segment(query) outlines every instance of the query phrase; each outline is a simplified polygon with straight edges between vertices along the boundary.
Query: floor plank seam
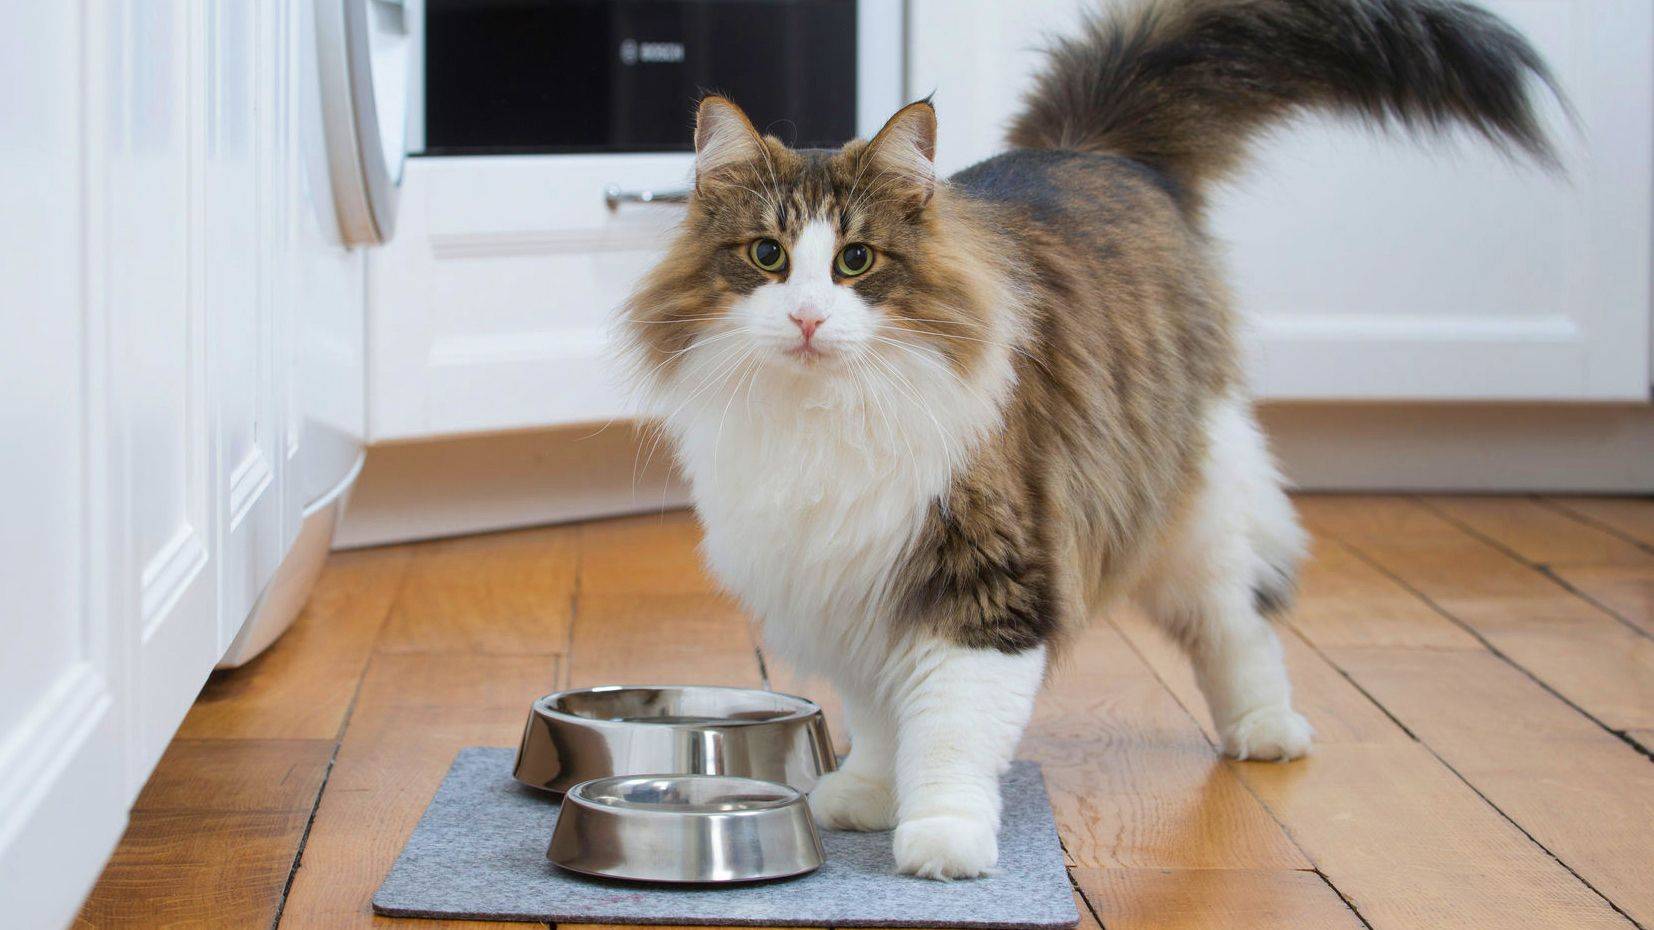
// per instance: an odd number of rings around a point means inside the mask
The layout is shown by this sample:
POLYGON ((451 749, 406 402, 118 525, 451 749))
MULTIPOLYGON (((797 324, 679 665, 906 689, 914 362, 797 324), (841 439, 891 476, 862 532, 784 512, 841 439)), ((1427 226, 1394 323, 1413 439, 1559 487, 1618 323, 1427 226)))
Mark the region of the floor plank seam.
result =
POLYGON ((1432 610, 1470 635, 1488 651, 1552 696, 1606 732, 1638 749, 1641 754, 1648 755, 1648 751, 1637 745, 1625 731, 1617 730, 1582 707, 1501 650, 1477 629, 1456 616, 1411 583, 1369 555, 1357 544, 1344 540, 1339 541, 1364 562, 1382 573, 1419 599, 1432 610))
MULTIPOLYGON (((1168 683, 1155 666, 1124 631, 1110 620, 1109 622, 1129 649, 1133 652, 1152 677, 1184 712, 1194 724, 1196 729, 1220 761, 1226 761, 1219 746, 1201 724, 1199 718, 1183 701, 1175 689, 1168 683)), ((1250 795, 1269 818, 1280 827, 1283 834, 1303 859, 1319 874, 1319 866, 1295 835, 1289 824, 1282 820, 1246 778, 1237 778, 1241 788, 1250 795)))
POLYGON ((1538 572, 1551 580, 1559 586, 1617 620, 1640 636, 1654 640, 1654 634, 1645 629, 1612 607, 1578 587, 1564 577, 1558 574, 1546 563, 1528 563, 1538 572))
POLYGON ((1421 745, 1463 784, 1503 819, 1516 829, 1535 846, 1631 924, 1639 930, 1646 930, 1643 925, 1634 919, 1615 902, 1537 838, 1512 816, 1506 812, 1432 747, 1427 742, 1421 741, 1421 745))
MULTIPOLYGON (((1533 844, 1640 930, 1645 929, 1612 900, 1528 831, 1525 827, 1490 798, 1456 768, 1426 740, 1421 738, 1379 701, 1351 674, 1294 627, 1292 631, 1358 691, 1377 707, 1410 737, 1503 819, 1514 827, 1533 844)), ((1359 911, 1351 903, 1351 908, 1360 917, 1359 911)), ((1337 888, 1328 881, 1336 893, 1337 888)))
MULTIPOLYGON (((1100 930, 1108 930, 1097 907, 1086 894, 1075 877, 1073 868, 1065 868, 1065 873, 1076 896, 1084 905, 1087 911, 1096 922, 1100 930)), ((1059 843, 1062 847, 1066 858, 1068 854, 1065 842, 1059 837, 1059 843)))
POLYGON ((1539 504, 1576 522, 1613 536, 1649 554, 1654 556, 1654 546, 1622 531, 1616 527, 1593 518, 1587 514, 1577 511, 1563 503, 1542 495, 1535 498, 1539 504))
POLYGON ((1288 619, 1285 624, 1290 632, 1331 669, 1341 677, 1363 697, 1413 741, 1417 743, 1423 742, 1416 733, 1357 681, 1343 668, 1329 656, 1300 628, 1288 619))
MULTIPOLYGON (((375 648, 370 647, 359 671, 355 687, 346 706, 334 738, 334 746, 292 861, 269 929, 278 930, 285 911, 285 906, 302 863, 304 851, 320 810, 321 803, 358 703, 368 670, 376 653, 375 648)), ((374 631, 375 646, 389 620, 396 604, 405 588, 409 574, 406 565, 398 576, 396 588, 386 602, 386 606, 374 631)))
POLYGON ((1530 561, 1498 540, 1486 534, 1433 504, 1425 498, 1414 496, 1412 500, 1433 514, 1480 542, 1521 565, 1533 570, 1559 587, 1631 630, 1640 637, 1654 639, 1654 635, 1621 614, 1591 597, 1550 570, 1547 564, 1530 561))
POLYGON ((279 926, 306 847, 308 839, 316 821, 322 796, 337 760, 342 740, 335 743, 320 784, 318 786, 311 810, 288 868, 288 873, 285 880, 269 925, 269 930, 276 930, 279 926))
POLYGON ((1316 875, 1345 905, 1356 918, 1361 925, 1369 930, 1373 930, 1373 926, 1366 916, 1362 913, 1353 900, 1334 884, 1330 879, 1320 868, 1316 867, 1308 870, 1316 875))

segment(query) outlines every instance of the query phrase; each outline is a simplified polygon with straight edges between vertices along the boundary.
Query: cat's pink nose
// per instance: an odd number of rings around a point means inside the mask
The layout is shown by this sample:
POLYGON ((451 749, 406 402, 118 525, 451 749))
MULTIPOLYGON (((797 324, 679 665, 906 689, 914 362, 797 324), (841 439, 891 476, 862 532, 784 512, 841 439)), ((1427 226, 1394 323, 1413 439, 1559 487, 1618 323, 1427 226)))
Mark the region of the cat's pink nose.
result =
POLYGON ((789 314, 789 318, 797 325, 803 335, 804 340, 807 344, 825 319, 825 315, 818 309, 812 305, 805 304, 789 314))

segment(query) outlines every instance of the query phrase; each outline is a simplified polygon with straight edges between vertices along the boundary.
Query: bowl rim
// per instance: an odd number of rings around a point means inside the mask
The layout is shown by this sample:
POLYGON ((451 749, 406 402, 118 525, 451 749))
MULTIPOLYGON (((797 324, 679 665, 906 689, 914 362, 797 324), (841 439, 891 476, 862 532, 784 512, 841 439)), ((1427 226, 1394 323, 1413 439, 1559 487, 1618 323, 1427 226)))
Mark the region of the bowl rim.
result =
POLYGON ((584 727, 691 730, 700 731, 775 725, 807 720, 822 713, 820 705, 810 699, 791 693, 766 689, 716 685, 680 684, 614 684, 563 689, 540 696, 533 702, 532 711, 535 715, 584 727), (784 715, 762 719, 726 719, 715 722, 668 722, 654 723, 643 720, 618 721, 583 716, 562 711, 551 706, 553 702, 571 695, 612 692, 627 690, 700 690, 759 694, 786 699, 797 704, 796 709, 784 715))
POLYGON ((742 776, 705 773, 613 775, 588 779, 571 786, 564 794, 562 804, 577 806, 588 812, 606 816, 642 815, 694 819, 716 817, 750 817, 789 811, 807 803, 807 794, 784 783, 742 776), (744 782, 775 790, 788 796, 764 806, 732 810, 698 811, 641 806, 623 802, 618 804, 600 804, 585 796, 583 789, 599 783, 650 780, 686 781, 712 779, 744 782))

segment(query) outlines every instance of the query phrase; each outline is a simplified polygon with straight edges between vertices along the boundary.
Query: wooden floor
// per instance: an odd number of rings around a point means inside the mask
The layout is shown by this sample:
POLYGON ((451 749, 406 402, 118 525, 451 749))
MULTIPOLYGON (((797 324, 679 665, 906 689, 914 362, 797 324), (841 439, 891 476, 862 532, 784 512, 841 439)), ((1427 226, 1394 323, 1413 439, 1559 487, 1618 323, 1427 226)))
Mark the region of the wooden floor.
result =
MULTIPOLYGON (((1212 727, 1182 658, 1135 616, 1100 621, 1048 687, 1020 754, 1044 764, 1086 927, 1135 928, 1654 928, 1654 500, 1514 498, 1304 497, 1300 507, 1317 540, 1298 606, 1282 629, 1299 705, 1320 733, 1312 758, 1289 765, 1222 762, 1214 752, 1212 727)), ((759 685, 760 659, 743 616, 715 591, 696 563, 694 522, 673 514, 334 554, 300 623, 258 662, 212 678, 134 809, 129 831, 82 914, 81 927, 407 928, 418 930, 524 926, 375 919, 368 902, 459 747, 514 744, 531 698, 560 686, 660 679, 759 685)), ((825 698, 820 683, 798 681, 769 663, 775 685, 825 698)))

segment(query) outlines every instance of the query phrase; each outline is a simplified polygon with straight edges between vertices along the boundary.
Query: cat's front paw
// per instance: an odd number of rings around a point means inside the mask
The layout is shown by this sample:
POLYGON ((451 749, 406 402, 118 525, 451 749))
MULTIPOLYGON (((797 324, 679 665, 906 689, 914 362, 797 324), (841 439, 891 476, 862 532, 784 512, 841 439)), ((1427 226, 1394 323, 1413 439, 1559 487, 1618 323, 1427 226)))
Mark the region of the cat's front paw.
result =
POLYGON ((823 775, 809 795, 810 808, 817 822, 827 829, 859 831, 880 831, 890 829, 896 825, 896 804, 893 788, 888 784, 845 769, 823 775))
POLYGON ((1313 736, 1313 729, 1306 719, 1289 707, 1265 707, 1248 713, 1222 731, 1223 752, 1238 760, 1275 761, 1289 761, 1304 756, 1309 750, 1313 736))
POLYGON ((894 853, 898 871, 924 878, 939 880, 977 878, 990 873, 998 858, 996 830, 990 820, 965 816, 941 815, 904 821, 897 827, 894 837, 894 853))

